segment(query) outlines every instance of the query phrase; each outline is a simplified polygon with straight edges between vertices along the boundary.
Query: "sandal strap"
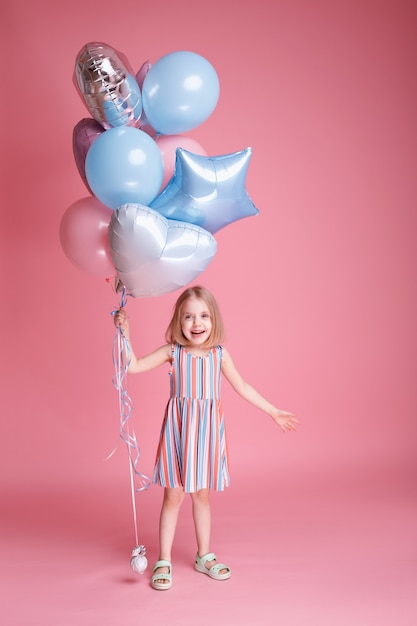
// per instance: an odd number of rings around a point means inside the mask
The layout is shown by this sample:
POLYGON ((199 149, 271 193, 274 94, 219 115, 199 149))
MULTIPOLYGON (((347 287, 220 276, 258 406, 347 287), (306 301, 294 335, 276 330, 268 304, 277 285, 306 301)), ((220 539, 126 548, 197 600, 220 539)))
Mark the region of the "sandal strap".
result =
POLYGON ((225 570, 230 571, 230 568, 226 565, 221 563, 217 563, 211 567, 209 571, 211 571, 217 574, 219 574, 221 570, 225 570))
MULTIPOLYGON (((153 569, 154 572, 158 569, 162 567, 169 567, 171 570, 172 565, 170 561, 166 560, 159 560, 154 564, 153 569)), ((161 574, 161 576, 164 576, 164 574, 161 574)))
POLYGON ((171 574, 167 574, 161 573, 163 574, 155 573, 152 577, 152 581, 155 582, 161 580, 168 580, 170 583, 171 581, 171 574))
POLYGON ((197 556, 196 560, 198 560, 199 561, 201 565, 206 565, 204 564, 208 561, 213 561, 218 559, 214 553, 209 553, 205 555, 201 557, 199 557, 198 553, 197 556))

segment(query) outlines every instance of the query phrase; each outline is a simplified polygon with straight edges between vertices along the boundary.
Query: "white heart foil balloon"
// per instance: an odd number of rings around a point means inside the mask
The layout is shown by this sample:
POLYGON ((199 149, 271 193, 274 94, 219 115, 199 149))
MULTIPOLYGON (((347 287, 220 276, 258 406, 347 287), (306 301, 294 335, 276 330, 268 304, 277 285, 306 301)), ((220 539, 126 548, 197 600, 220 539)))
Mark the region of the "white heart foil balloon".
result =
POLYGON ((124 204, 113 212, 109 227, 110 253, 119 279, 133 297, 153 297, 179 289, 197 278, 207 267, 216 253, 217 243, 212 234, 201 227, 184 222, 167 219, 158 212, 148 207, 138 204, 124 204))

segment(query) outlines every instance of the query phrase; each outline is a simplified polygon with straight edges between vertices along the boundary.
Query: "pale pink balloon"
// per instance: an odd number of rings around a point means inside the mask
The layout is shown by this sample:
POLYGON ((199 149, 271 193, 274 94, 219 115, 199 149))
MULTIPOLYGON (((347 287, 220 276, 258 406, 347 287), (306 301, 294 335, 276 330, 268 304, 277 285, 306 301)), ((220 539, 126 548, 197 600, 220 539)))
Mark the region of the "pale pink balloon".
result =
POLYGON ((161 151, 163 160, 164 174, 161 190, 165 187, 174 174, 175 170, 176 154, 177 148, 182 148, 197 155, 206 156, 208 155, 202 146, 198 142, 191 138, 183 135, 160 135, 156 140, 156 142, 161 151))
POLYGON ((94 197, 86 197, 72 204, 66 211, 61 220, 59 233, 61 245, 66 256, 78 269, 88 273, 107 278, 114 276, 115 272, 110 253, 108 228, 113 211, 94 197))

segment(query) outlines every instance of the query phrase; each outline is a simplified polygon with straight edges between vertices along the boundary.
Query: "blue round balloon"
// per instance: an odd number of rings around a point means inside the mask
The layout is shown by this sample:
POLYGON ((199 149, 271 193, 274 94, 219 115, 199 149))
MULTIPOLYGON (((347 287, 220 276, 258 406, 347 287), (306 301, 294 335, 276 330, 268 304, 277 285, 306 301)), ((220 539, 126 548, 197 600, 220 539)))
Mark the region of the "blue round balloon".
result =
POLYGON ((151 137, 141 130, 131 127, 124 126, 107 130, 95 140, 89 149, 86 157, 85 166, 86 177, 90 188, 95 196, 104 204, 113 209, 127 203, 139 203, 147 206, 157 195, 161 186, 164 172, 162 154, 157 144, 151 137))
POLYGON ((203 122, 211 115, 217 104, 219 96, 219 80, 216 72, 210 62, 200 55, 190 51, 178 51, 166 55, 154 63, 149 70, 144 80, 142 88, 142 99, 143 109, 150 125, 161 134, 179 134, 192 130, 203 122))

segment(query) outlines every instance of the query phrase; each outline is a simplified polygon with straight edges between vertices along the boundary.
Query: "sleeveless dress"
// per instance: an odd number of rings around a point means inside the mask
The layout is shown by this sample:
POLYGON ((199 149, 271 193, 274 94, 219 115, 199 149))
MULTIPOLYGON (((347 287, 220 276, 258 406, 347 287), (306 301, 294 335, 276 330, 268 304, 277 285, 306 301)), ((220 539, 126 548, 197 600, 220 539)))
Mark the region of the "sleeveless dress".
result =
POLYGON ((185 347, 175 344, 172 347, 172 357, 170 373, 170 397, 165 411, 156 458, 153 480, 154 484, 164 487, 183 487, 184 491, 190 493, 206 488, 222 491, 230 484, 225 426, 220 393, 222 346, 212 347, 206 356, 198 357, 189 353, 185 347))

